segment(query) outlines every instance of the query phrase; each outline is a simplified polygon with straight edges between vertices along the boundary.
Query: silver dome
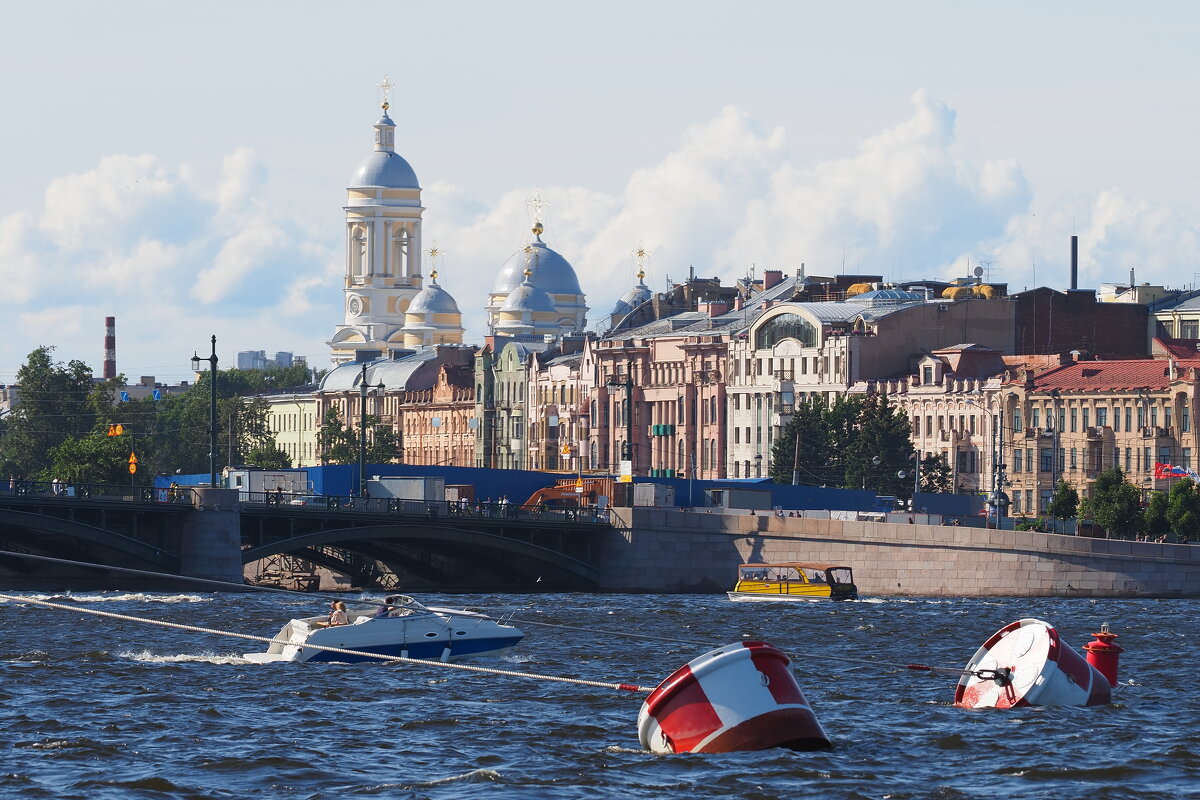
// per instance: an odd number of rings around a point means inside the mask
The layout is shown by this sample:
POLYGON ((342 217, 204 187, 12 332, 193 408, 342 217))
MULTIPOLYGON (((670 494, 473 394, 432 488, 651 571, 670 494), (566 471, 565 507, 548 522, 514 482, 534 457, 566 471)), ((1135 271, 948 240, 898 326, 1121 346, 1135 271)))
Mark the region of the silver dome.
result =
POLYGON ((528 279, 509 293, 499 312, 557 312, 553 300, 547 292, 534 285, 528 279))
POLYGON ((375 151, 366 157, 355 171, 349 183, 349 188, 372 187, 407 189, 420 189, 418 179, 411 165, 400 155, 389 151, 375 151))
POLYGON ((417 314, 433 313, 438 314, 459 314, 460 310, 452 296, 436 283, 436 278, 430 284, 422 288, 414 298, 404 313, 417 314))
POLYGON ((582 294, 576 273, 571 265, 565 258, 545 244, 538 235, 528 248, 519 251, 509 258, 502 267, 493 289, 493 293, 510 292, 520 285, 523 273, 528 268, 532 273, 532 283, 547 293, 559 295, 578 295, 582 294))

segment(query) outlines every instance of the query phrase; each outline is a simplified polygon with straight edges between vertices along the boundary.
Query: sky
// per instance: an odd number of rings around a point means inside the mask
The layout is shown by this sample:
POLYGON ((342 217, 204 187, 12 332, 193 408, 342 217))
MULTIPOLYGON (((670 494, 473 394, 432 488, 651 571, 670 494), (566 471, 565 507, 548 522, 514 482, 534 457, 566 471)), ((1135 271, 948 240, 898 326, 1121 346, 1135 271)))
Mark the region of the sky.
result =
POLYGON ((648 286, 659 292, 689 273, 733 280, 770 267, 813 274, 872 273, 894 280, 959 277, 979 265, 1011 289, 1068 285, 1069 235, 1080 235, 1080 286, 1129 280, 1180 287, 1200 284, 1200 161, 1194 154, 1200 138, 1200 6, 1185 3, 781 2, 395 2, 68 2, 6 4, 0 14, 0 241, 0 382, 10 382, 30 351, 51 344, 59 360, 80 359, 101 373, 104 316, 117 317, 118 370, 130 378, 191 379, 190 357, 216 334, 222 367, 240 350, 290 351, 328 367, 327 340, 343 319, 344 187, 370 149, 384 75, 397 86, 391 99, 397 150, 414 166, 423 190, 425 241, 444 251, 439 280, 463 310, 468 342, 481 342, 487 292, 505 260, 528 240, 534 186, 547 201, 544 239, 575 266, 598 330, 617 297, 636 282, 635 248, 645 245, 648 286))

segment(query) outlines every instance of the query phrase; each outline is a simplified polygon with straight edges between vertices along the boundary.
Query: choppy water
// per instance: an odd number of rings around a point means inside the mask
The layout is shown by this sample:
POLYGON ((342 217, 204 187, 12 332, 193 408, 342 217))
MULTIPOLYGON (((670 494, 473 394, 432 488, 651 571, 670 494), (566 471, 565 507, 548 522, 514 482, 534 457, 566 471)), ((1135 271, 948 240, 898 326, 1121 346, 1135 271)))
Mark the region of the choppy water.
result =
MULTIPOLYGON (((527 639, 506 657, 480 662, 550 674, 655 684, 706 648, 620 639, 619 630, 721 644, 747 637, 767 639, 795 656, 801 685, 836 745, 830 752, 801 753, 779 750, 721 755, 654 756, 641 750, 634 727, 641 696, 557 684, 384 664, 254 665, 241 659, 242 642, 22 605, 0 604, 0 796, 19 798, 463 798, 791 798, 1167 798, 1200 796, 1200 705, 1194 672, 1200 628, 1198 601, 892 600, 788 606, 730 603, 718 596, 540 595, 426 596, 425 602, 510 612, 525 618, 588 628, 575 632, 526 627, 527 639), (1114 704, 1104 707, 969 712, 951 707, 954 679, 910 672, 901 665, 914 662, 960 667, 997 628, 1024 615, 1046 619, 1077 646, 1108 620, 1126 651, 1114 704), (851 665, 825 656, 866 658, 875 665, 851 665)), ((291 616, 320 612, 323 604, 265 595, 113 593, 80 594, 71 601, 87 607, 271 636, 291 616)))

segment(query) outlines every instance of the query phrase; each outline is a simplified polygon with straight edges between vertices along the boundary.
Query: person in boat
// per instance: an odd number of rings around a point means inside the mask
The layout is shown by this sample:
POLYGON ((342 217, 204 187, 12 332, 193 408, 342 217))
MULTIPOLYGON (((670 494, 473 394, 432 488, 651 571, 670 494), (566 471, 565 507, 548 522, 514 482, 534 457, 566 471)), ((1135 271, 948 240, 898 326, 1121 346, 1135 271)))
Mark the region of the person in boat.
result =
POLYGON ((335 601, 331 603, 331 611, 327 622, 320 622, 314 623, 313 627, 320 628, 324 628, 350 624, 349 621, 346 604, 342 601, 335 601))
POLYGON ((399 602, 399 598, 396 596, 389 596, 384 599, 384 604, 378 608, 374 616, 376 618, 385 618, 390 616, 392 612, 396 610, 395 604, 399 602))

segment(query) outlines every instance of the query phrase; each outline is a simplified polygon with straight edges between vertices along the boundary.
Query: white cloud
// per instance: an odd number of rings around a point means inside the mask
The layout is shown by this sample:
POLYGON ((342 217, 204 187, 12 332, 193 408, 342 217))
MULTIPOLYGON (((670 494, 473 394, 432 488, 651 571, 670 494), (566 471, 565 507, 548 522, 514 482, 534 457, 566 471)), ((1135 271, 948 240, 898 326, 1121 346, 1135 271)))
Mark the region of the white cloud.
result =
MULTIPOLYGON (((1133 266, 1140 282, 1192 282, 1200 237, 1194 209, 1168 207, 1113 189, 1051 205, 1038 197, 1013 154, 975 155, 976 144, 959 142, 955 111, 921 90, 913 95, 911 114, 850 146, 842 157, 815 162, 789 146, 784 129, 763 127, 739 108, 729 107, 683 132, 678 146, 655 163, 632 170, 621 193, 609 194, 578 186, 544 186, 546 242, 573 263, 592 307, 590 319, 603 321, 612 304, 635 281, 632 251, 641 242, 652 252, 647 284, 662 289, 666 275, 680 281, 693 266, 698 274, 731 280, 755 266, 793 269, 805 262, 810 273, 868 272, 899 279, 962 274, 967 262, 992 261, 992 278, 1018 290, 1027 285, 1065 286, 1069 233, 1079 230, 1083 285, 1125 280, 1133 266)), ((215 331, 224 349, 290 349, 324 365, 325 341, 342 318, 342 226, 337 222, 342 195, 326 197, 329 223, 318 229, 298 224, 286 207, 268 205, 269 171, 253 151, 239 148, 219 165, 165 165, 152 155, 114 155, 101 159, 92 170, 50 180, 42 205, 0 218, 0 301, 22 324, 0 347, 0 365, 16 365, 38 344, 59 344, 61 356, 99 363, 102 316, 118 315, 121 369, 140 373, 177 360, 178 353, 158 354, 164 347, 191 349, 215 331)), ((502 264, 530 238, 529 186, 515 187, 491 200, 481 200, 462 187, 434 181, 424 189, 425 241, 447 252, 439 280, 457 299, 473 342, 483 337, 483 305, 502 264)))

